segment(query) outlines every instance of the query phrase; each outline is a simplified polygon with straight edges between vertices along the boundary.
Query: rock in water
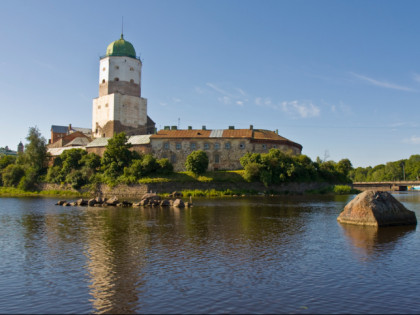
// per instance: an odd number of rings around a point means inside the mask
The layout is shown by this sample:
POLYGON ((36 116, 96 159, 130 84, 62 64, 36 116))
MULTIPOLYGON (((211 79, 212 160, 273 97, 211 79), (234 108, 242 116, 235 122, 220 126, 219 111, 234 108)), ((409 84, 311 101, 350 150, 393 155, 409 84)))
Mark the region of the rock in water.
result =
POLYGON ((379 191, 369 190, 359 194, 350 202, 346 206, 337 219, 339 223, 347 223, 360 225, 375 226, 413 225, 417 224, 416 216, 414 212, 407 209, 389 193, 379 191))

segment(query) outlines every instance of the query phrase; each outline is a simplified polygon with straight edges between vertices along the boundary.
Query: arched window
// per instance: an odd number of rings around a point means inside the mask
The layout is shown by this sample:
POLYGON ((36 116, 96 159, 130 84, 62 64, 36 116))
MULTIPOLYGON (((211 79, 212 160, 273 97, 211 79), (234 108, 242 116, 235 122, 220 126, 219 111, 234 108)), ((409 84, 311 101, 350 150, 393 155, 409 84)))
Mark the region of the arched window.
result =
POLYGON ((134 80, 132 79, 130 79, 130 83, 134 83, 134 80))
POLYGON ((105 79, 103 79, 102 81, 103 85, 105 83, 105 79))

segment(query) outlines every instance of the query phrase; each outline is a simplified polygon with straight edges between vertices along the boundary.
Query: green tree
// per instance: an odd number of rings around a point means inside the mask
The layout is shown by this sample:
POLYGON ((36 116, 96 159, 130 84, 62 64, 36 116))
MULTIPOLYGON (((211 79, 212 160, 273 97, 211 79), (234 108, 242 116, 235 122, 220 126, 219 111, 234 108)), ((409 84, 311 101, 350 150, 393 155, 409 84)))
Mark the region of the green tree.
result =
POLYGON ((185 166, 187 170, 192 172, 197 175, 204 174, 206 171, 208 167, 209 161, 207 154, 205 152, 201 150, 197 150, 188 155, 187 160, 186 158, 185 166))
POLYGON ((25 174, 25 170, 23 166, 22 165, 14 164, 9 164, 3 171, 2 175, 3 185, 9 187, 17 187, 20 181, 25 174))
POLYGON ((123 174, 124 168, 129 166, 133 158, 133 154, 129 149, 133 146, 129 143, 127 143, 126 133, 122 132, 115 135, 109 140, 107 145, 103 156, 101 162, 103 172, 104 170, 104 175, 109 178, 115 180, 119 176, 123 174))
POLYGON ((25 150, 23 154, 18 157, 18 163, 32 168, 33 168, 38 176, 46 169, 47 153, 46 140, 41 134, 37 127, 34 127, 30 127, 28 135, 25 139, 29 142, 25 146, 25 150))
POLYGON ((336 170, 340 173, 345 174, 343 175, 348 176, 349 172, 353 169, 352 164, 349 159, 346 158, 339 161, 336 165, 336 170))

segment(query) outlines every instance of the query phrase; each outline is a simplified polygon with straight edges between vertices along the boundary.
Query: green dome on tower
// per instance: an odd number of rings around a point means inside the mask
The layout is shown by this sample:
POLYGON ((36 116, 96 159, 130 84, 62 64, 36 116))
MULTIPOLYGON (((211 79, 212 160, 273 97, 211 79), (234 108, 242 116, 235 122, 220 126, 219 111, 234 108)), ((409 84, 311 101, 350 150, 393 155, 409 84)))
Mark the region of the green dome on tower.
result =
POLYGON ((106 56, 125 56, 133 58, 136 58, 136 53, 134 48, 132 44, 124 39, 122 34, 121 33, 121 38, 115 41, 108 45, 106 52, 106 56))

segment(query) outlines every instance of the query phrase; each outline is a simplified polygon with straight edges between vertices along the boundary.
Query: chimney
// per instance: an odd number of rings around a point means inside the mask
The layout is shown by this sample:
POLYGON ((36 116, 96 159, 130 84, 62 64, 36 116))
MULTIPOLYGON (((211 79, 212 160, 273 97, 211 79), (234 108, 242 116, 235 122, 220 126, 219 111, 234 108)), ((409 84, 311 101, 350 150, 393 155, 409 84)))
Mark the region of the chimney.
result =
POLYGON ((164 130, 170 130, 170 126, 164 126, 164 130))
POLYGON ((253 125, 250 125, 250 130, 253 130, 253 125))
POLYGON ((175 125, 176 126, 171 126, 171 130, 177 130, 177 126, 175 125))
POLYGON ((192 130, 192 126, 188 126, 188 130, 192 130))
POLYGON ((202 127, 202 130, 206 130, 206 126, 204 124, 202 127))
POLYGON ((230 130, 234 130, 236 128, 233 126, 229 126, 228 130, 229 129, 230 130))

